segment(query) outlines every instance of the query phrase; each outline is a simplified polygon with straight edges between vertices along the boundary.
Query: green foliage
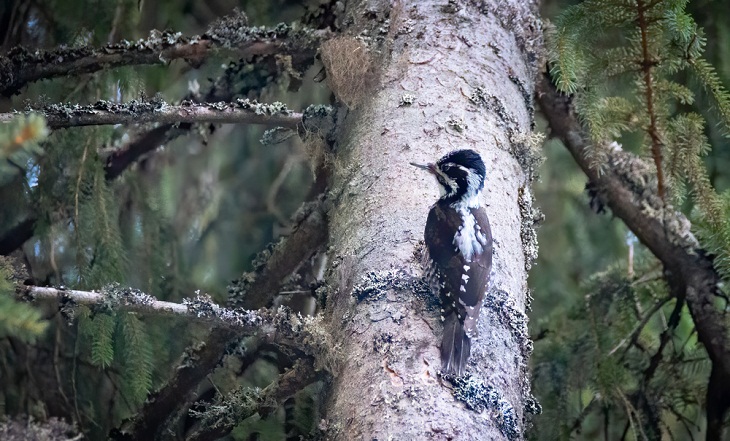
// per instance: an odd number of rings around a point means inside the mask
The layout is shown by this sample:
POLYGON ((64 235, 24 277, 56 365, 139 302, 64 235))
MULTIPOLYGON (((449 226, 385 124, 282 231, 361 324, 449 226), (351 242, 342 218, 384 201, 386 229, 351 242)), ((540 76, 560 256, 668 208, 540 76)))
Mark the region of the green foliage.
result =
MULTIPOLYGON (((627 278, 625 266, 615 265, 605 272, 594 275, 584 288, 587 293, 584 301, 577 302, 567 315, 563 311, 548 320, 553 326, 547 340, 537 342, 534 355, 534 379, 535 391, 543 406, 544 414, 537 419, 537 431, 532 435, 537 439, 568 439, 581 432, 583 439, 595 439, 597 433, 606 430, 610 439, 621 436, 620 430, 628 423, 634 436, 656 439, 664 426, 657 425, 657 416, 678 414, 688 418, 702 412, 703 391, 710 366, 703 349, 693 338, 692 323, 688 314, 683 313, 677 326, 666 331, 666 321, 676 307, 675 301, 667 298, 666 289, 655 261, 641 257, 637 264, 637 277, 627 278), (657 370, 650 370, 651 360, 660 351, 661 364, 657 370), (659 336, 663 332, 669 332, 670 343, 662 348, 659 336)), ((680 429, 670 417, 662 423, 676 434, 680 429)))
POLYGON ((92 316, 90 312, 86 312, 80 315, 79 324, 80 333, 90 341, 91 353, 91 360, 94 365, 105 368, 112 364, 114 357, 114 353, 113 338, 115 326, 115 321, 112 315, 104 313, 99 313, 92 316))
POLYGON ((690 188, 698 207, 715 222, 720 222, 721 203, 711 186, 702 158, 709 150, 703 117, 696 113, 682 113, 684 107, 695 103, 695 92, 679 82, 679 72, 692 72, 709 94, 725 129, 730 126, 730 96, 712 65, 703 58, 706 41, 703 31, 686 11, 687 1, 631 2, 589 0, 565 10, 548 34, 551 73, 560 90, 575 94, 579 114, 589 128, 594 144, 613 141, 628 133, 636 132, 645 134, 643 148, 650 150, 659 171, 666 168, 671 172, 660 178, 659 188, 671 188, 674 201, 681 202, 690 188), (690 183, 689 189, 682 181, 690 183))
MULTIPOLYGON (((289 229, 289 217, 307 196, 312 178, 304 153, 294 139, 273 147, 260 145, 261 129, 244 125, 181 124, 146 148, 154 149, 133 160, 121 175, 110 180, 106 175, 106 163, 150 132, 154 124, 57 129, 48 134, 42 119, 31 115, 0 126, 0 234, 3 238, 22 221, 34 218, 34 235, 19 251, 28 262, 31 284, 96 290, 112 281, 143 290, 165 300, 178 301, 203 287, 223 300, 226 283, 249 266, 252 254, 289 229)), ((155 381, 169 377, 186 343, 206 333, 187 322, 124 314, 109 296, 109 303, 98 309, 63 303, 63 314, 71 312, 78 320, 76 329, 58 314, 52 322, 53 332, 41 333, 46 324, 32 306, 12 300, 14 292, 0 293, 0 334, 36 340, 33 346, 17 345, 15 340, 3 339, 3 379, 22 379, 0 391, 0 400, 8 413, 37 408, 40 415, 50 409, 77 423, 87 439, 101 439, 137 410, 155 381)), ((92 103, 98 100, 125 101, 160 94, 169 102, 204 98, 215 81, 214 101, 247 97, 289 102, 295 109, 326 100, 330 93, 324 85, 312 85, 298 95, 284 88, 296 89, 297 57, 267 55, 238 59, 240 54, 225 51, 212 56, 175 61, 162 66, 128 66, 37 81, 3 101, 6 110, 56 103, 92 103), (285 85, 276 82, 285 67, 293 78, 285 85)), ((146 37, 152 29, 169 29, 187 35, 201 34, 222 10, 213 11, 202 2, 73 1, 52 0, 36 2, 10 2, 4 12, 10 23, 2 30, 5 48, 20 44, 28 49, 93 46, 146 37)), ((302 5, 277 0, 245 6, 253 25, 272 24, 302 18, 302 5)), ((281 439, 282 420, 276 415, 259 422, 250 417, 248 430, 262 432, 262 439, 281 439)), ((274 374, 277 368, 267 364, 266 371, 274 374)), ((243 387, 252 386, 246 378, 242 380, 243 387)))
POLYGON ((47 322, 43 320, 40 311, 29 304, 19 302, 14 299, 15 291, 15 285, 12 280, 13 278, 13 271, 11 259, 0 256, 0 338, 12 336, 31 343, 47 329, 47 322))
POLYGON ((80 285, 86 287, 98 287, 114 281, 121 280, 125 272, 126 261, 118 224, 118 207, 111 189, 105 180, 103 169, 98 166, 93 169, 91 179, 91 193, 87 201, 79 207, 80 213, 76 220, 76 226, 78 240, 77 247, 80 261, 81 275, 80 285))
MULTIPOLYGON (((710 173, 707 156, 716 155, 725 141, 712 136, 714 129, 726 135, 730 132, 730 96, 718 72, 706 58, 707 43, 714 44, 688 12, 687 0, 653 1, 588 0, 565 9, 548 32, 550 72, 559 89, 573 95, 579 116, 589 131, 591 144, 584 152, 597 168, 607 167, 603 145, 620 140, 626 150, 651 157, 656 168, 656 185, 666 211, 678 206, 692 212, 693 227, 702 248, 714 257, 715 266, 725 281, 730 281, 730 194, 718 195, 713 179, 727 171, 710 173)), ((574 305, 568 326, 558 325, 558 315, 541 320, 554 332, 536 346, 536 387, 546 413, 545 421, 561 421, 554 430, 540 423, 541 439, 572 437, 579 433, 586 439, 596 439, 602 431, 609 439, 627 436, 616 427, 622 427, 639 439, 659 439, 685 432, 691 439, 701 431, 692 422, 702 415, 710 363, 693 333, 693 322, 680 300, 671 298, 667 288, 659 283, 641 281, 662 276, 645 264, 636 278, 624 276, 618 267, 593 277, 585 304, 574 305)))
POLYGON ((693 226, 700 240, 707 252, 714 256, 714 264, 719 273, 726 279, 730 278, 730 243, 730 208, 730 191, 726 191, 721 197, 721 212, 716 216, 722 221, 718 222, 712 219, 714 218, 704 216, 702 212, 696 211, 692 217, 693 226))
POLYGON ((143 322, 132 313, 93 312, 85 307, 80 307, 77 315, 79 322, 79 336, 88 342, 92 363, 104 369, 111 366, 115 363, 119 366, 122 378, 122 392, 128 400, 135 405, 143 402, 152 386, 152 376, 154 368, 154 357, 151 341, 143 322))
POLYGON ((131 313, 120 314, 117 326, 117 341, 120 347, 116 352, 123 369, 123 376, 125 388, 133 402, 140 403, 144 401, 152 386, 153 359, 154 359, 151 343, 144 324, 138 317, 131 313))

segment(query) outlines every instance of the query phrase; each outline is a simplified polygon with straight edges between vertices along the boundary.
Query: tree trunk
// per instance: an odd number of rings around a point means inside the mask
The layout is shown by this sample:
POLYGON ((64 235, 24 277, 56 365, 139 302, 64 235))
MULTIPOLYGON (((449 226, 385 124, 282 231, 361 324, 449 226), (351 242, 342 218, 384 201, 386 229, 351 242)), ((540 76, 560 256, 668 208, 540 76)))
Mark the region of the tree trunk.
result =
POLYGON ((459 2, 413 0, 400 2, 390 10, 373 2, 348 7, 343 23, 354 23, 349 30, 369 36, 370 56, 380 68, 377 83, 364 92, 369 97, 339 121, 332 192, 335 198, 330 217, 330 287, 327 314, 342 355, 327 408, 327 432, 332 439, 354 440, 421 439, 523 439, 525 414, 539 409, 529 391, 527 360, 532 346, 527 333, 525 308, 528 301, 527 272, 537 252, 533 227, 538 212, 532 208, 530 184, 538 159, 530 150, 535 58, 532 45, 540 39, 535 5, 512 0, 493 5, 459 2), (429 207, 439 198, 436 182, 428 174, 408 165, 409 161, 431 163, 447 152, 467 147, 478 151, 486 161, 487 177, 482 197, 491 221, 495 250, 491 284, 479 321, 479 338, 473 343, 469 369, 472 374, 451 384, 439 377, 441 332, 437 300, 428 293, 422 275, 423 232, 429 207), (387 47, 381 56, 375 55, 374 42, 383 37, 387 47))

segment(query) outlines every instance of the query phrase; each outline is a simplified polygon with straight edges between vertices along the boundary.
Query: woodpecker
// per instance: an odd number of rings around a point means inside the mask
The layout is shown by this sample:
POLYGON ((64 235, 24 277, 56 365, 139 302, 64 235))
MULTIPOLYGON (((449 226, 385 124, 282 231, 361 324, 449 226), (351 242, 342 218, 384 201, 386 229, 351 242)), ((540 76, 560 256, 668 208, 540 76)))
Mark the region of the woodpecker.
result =
POLYGON ((486 168, 479 154, 472 150, 458 150, 447 154, 434 163, 423 165, 414 163, 410 164, 432 173, 439 185, 442 195, 430 209, 425 228, 425 242, 429 257, 428 272, 432 288, 441 300, 441 319, 444 325, 444 332, 441 347, 442 372, 458 376, 464 375, 471 347, 471 339, 477 336, 477 321, 487 288, 492 262, 492 235, 486 210, 482 207, 479 196, 484 184, 486 168))

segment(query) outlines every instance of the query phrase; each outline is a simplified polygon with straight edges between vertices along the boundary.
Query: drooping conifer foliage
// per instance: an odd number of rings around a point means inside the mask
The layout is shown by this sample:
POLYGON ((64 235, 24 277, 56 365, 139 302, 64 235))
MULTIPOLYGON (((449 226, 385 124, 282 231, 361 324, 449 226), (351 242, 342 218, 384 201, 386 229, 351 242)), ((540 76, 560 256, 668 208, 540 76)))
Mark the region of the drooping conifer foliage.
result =
MULTIPOLYGON (((592 275, 585 275, 579 288, 586 297, 557 308, 557 314, 542 319, 544 335, 536 344, 534 381, 546 413, 537 423, 540 429, 536 439, 674 439, 719 438, 728 407, 712 391, 723 389, 710 372, 724 369, 715 352, 706 349, 709 340, 725 341, 729 322, 721 313, 728 306, 723 283, 729 279, 730 225, 728 198, 716 190, 705 160, 712 149, 721 150, 727 143, 714 133, 727 134, 730 126, 730 95, 706 55, 706 34, 689 13, 687 1, 587 1, 561 10, 548 32, 549 73, 558 89, 569 95, 577 117, 585 129, 576 154, 584 157, 597 176, 617 177, 635 207, 629 226, 657 224, 669 248, 706 257, 723 282, 708 280, 715 304, 724 330, 718 335, 698 334, 696 320, 701 318, 682 277, 677 277, 654 242, 636 232, 660 260, 637 243, 632 233, 622 230, 632 253, 612 257, 616 260, 592 275), (682 209, 692 221, 691 232, 687 220, 676 223, 682 209)), ((605 197, 606 192, 619 192, 619 188, 597 187, 595 181, 587 187, 592 207, 599 212, 610 211, 603 203, 616 204, 616 198, 605 197)))

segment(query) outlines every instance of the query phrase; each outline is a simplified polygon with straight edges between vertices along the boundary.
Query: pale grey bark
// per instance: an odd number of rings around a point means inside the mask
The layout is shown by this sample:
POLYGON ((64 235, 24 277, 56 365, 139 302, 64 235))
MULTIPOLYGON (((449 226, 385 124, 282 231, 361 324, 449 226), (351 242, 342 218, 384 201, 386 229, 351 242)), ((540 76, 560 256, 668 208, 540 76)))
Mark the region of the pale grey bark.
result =
MULTIPOLYGON (((141 291, 113 284, 103 288, 100 292, 36 286, 22 286, 18 288, 18 297, 41 301, 52 300, 59 303, 68 302, 68 306, 82 305, 99 308, 103 307, 142 314, 184 318, 190 321, 235 332, 238 338, 255 335, 263 341, 291 347, 309 354, 321 354, 323 347, 327 346, 327 338, 321 332, 317 321, 292 314, 284 309, 264 308, 258 310, 232 309, 219 306, 206 296, 201 296, 178 303, 161 301, 141 291)), ((321 356, 317 363, 326 364, 326 360, 321 356)))
POLYGON ((526 328, 527 272, 535 253, 530 186, 535 159, 529 152, 532 122, 533 60, 532 45, 539 30, 534 5, 516 1, 496 4, 412 0, 398 3, 386 23, 387 9, 383 3, 371 2, 347 9, 344 23, 355 23, 350 30, 359 33, 368 27, 371 54, 374 58, 379 29, 386 43, 377 87, 363 93, 369 97, 341 120, 332 195, 338 195, 330 214, 330 289, 328 311, 334 333, 341 343, 344 360, 336 375, 328 407, 327 432, 331 439, 368 440, 477 439, 481 440, 523 439, 525 408, 534 411, 536 405, 530 394, 526 365, 531 347, 526 328), (462 148, 476 149, 486 161, 487 179, 482 197, 491 220, 495 248, 492 284, 479 321, 479 339, 473 345, 469 369, 473 374, 470 380, 453 388, 439 378, 439 348, 442 330, 437 310, 427 308, 419 252, 428 209, 438 196, 436 182, 407 162, 432 162, 448 151, 462 148), (478 410, 469 409, 453 396, 458 396, 478 410), (387 43, 394 36, 391 53, 387 43))

